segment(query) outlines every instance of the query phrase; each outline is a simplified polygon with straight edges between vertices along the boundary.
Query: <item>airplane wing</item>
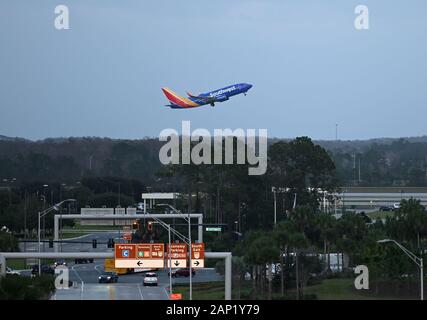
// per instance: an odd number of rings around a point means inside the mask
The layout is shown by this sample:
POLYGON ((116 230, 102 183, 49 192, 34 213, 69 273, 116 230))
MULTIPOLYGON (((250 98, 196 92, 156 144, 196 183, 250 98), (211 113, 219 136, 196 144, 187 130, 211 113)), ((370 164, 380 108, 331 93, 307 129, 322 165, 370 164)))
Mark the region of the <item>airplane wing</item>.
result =
POLYGON ((196 96, 192 94, 189 92, 187 92, 187 95, 192 98, 197 99, 206 103, 216 102, 214 101, 216 101, 215 97, 198 96, 196 96))

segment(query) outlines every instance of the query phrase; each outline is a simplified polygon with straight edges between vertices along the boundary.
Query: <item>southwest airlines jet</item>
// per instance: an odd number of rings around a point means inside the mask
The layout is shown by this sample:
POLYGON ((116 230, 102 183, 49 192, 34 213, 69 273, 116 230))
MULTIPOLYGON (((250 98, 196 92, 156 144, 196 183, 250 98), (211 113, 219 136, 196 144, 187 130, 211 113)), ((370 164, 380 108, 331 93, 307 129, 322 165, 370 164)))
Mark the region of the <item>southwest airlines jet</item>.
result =
POLYGON ((197 96, 187 92, 188 97, 183 97, 178 95, 169 89, 167 88, 162 88, 162 90, 166 96, 170 103, 168 107, 175 109, 184 109, 198 107, 209 104, 214 107, 216 102, 222 102, 227 100, 231 97, 243 93, 245 96, 249 89, 251 89, 252 85, 244 83, 232 85, 224 88, 213 91, 207 93, 203 93, 197 96))

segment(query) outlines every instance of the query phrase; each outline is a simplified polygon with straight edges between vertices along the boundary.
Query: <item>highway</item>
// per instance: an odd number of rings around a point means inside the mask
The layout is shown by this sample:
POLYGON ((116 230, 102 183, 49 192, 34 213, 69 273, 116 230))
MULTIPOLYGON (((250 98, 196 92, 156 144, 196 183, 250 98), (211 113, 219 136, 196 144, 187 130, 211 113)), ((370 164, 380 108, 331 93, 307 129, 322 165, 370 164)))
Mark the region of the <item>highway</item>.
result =
MULTIPOLYGON (((69 280, 73 281, 74 285, 71 289, 57 290, 52 299, 59 300, 167 300, 169 283, 168 269, 157 271, 158 279, 158 287, 144 287, 143 284, 144 273, 137 273, 124 275, 120 275, 117 283, 110 284, 98 283, 98 277, 104 270, 104 259, 96 259, 93 263, 87 264, 74 264, 74 261, 68 261, 69 275, 69 280)), ((62 252, 77 252, 81 251, 96 252, 104 252, 112 249, 108 249, 106 244, 98 244, 96 249, 92 248, 92 239, 97 239, 97 241, 106 243, 109 238, 118 237, 118 232, 99 232, 76 238, 70 239, 70 243, 64 243, 62 246, 62 252), (91 242, 89 243, 76 243, 79 241, 91 242)), ((224 276, 220 275, 212 268, 196 269, 196 274, 192 279, 194 283, 201 282, 224 281, 224 276)), ((37 251, 37 243, 29 243, 25 244, 21 243, 20 246, 22 251, 37 251)), ((180 277, 172 279, 172 286, 176 284, 188 284, 190 278, 180 277)), ((52 252, 54 248, 49 248, 48 243, 44 247, 45 251, 52 252)), ((30 271, 21 271, 22 276, 30 276, 30 271)), ((42 246, 40 251, 44 251, 42 246)))
POLYGON ((168 293, 166 287, 143 287, 142 284, 123 283, 105 284, 92 284, 79 283, 74 287, 69 289, 57 290, 51 299, 56 300, 168 300, 168 293))

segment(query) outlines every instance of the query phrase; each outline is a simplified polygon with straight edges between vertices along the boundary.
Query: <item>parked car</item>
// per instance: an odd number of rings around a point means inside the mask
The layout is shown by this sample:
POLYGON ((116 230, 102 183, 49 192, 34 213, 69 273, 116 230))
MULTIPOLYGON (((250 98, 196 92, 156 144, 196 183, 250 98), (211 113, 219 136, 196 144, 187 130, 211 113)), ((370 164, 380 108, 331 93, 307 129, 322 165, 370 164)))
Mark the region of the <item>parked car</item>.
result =
POLYGON ((12 269, 8 267, 6 267, 6 274, 9 275, 19 276, 20 274, 20 272, 12 269))
MULTIPOLYGON (((182 268, 178 269, 172 270, 172 277, 189 277, 190 275, 190 273, 189 268, 182 268)), ((196 270, 192 269, 192 276, 195 276, 195 271, 196 270)), ((169 277, 169 272, 168 275, 169 277)))
POLYGON ((401 206, 400 207, 400 203, 394 203, 393 206, 393 210, 399 210, 401 206))
POLYGON ((144 286, 156 286, 158 285, 158 281, 157 274, 153 272, 147 272, 145 275, 143 283, 144 286))
POLYGON ((118 277, 117 273, 113 272, 104 272, 98 277, 99 281, 99 283, 117 283, 118 281, 118 277))
MULTIPOLYGON (((50 265, 46 264, 42 264, 41 267, 41 273, 44 274, 49 274, 54 275, 55 271, 53 267, 50 265)), ((38 264, 34 265, 33 265, 31 273, 33 275, 38 275, 39 273, 39 268, 38 264)))
POLYGON ((394 209, 391 207, 385 206, 381 206, 379 209, 379 211, 391 211, 394 209))

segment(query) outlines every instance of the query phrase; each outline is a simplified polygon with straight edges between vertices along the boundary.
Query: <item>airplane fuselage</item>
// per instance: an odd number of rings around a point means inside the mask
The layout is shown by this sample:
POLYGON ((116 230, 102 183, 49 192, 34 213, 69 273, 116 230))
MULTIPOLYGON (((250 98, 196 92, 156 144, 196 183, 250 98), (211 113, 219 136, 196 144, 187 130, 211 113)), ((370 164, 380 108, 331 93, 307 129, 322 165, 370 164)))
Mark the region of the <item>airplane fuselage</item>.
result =
POLYGON ((188 97, 182 97, 178 95, 169 89, 165 88, 161 88, 170 102, 169 107, 178 109, 187 108, 192 108, 210 104, 212 107, 217 102, 223 102, 229 100, 230 97, 241 94, 246 94, 249 89, 251 89, 252 85, 244 83, 239 83, 222 88, 195 96, 188 93, 188 97))

